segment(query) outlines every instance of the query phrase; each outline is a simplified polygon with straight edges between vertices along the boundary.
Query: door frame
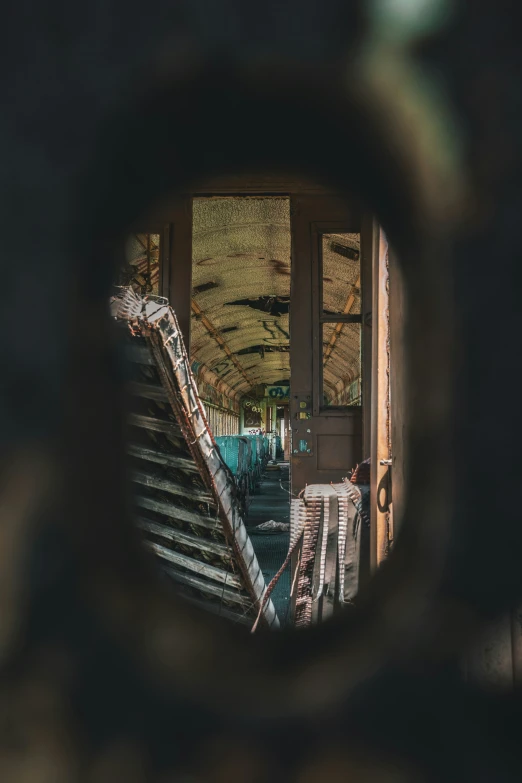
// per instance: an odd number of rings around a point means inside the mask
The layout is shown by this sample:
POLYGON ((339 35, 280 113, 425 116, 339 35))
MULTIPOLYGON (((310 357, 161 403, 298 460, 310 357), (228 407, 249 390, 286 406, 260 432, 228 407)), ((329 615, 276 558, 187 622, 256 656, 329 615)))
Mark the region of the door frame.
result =
MULTIPOLYGON (((358 427, 362 426, 362 444, 369 440, 370 419, 369 390, 371 383, 371 251, 372 236, 368 231, 371 222, 349 198, 332 194, 291 194, 292 253, 290 325, 291 364, 291 428, 293 438, 306 438, 304 432, 314 429, 295 424, 295 406, 310 403, 307 409, 317 425, 326 426, 326 421, 357 419, 361 424, 354 424, 354 438, 358 427), (321 332, 322 322, 361 320, 362 355, 363 393, 361 406, 324 408, 321 404, 322 348, 321 332), (320 279, 320 235, 330 230, 361 233, 361 285, 363 292, 360 317, 338 316, 334 319, 323 316, 320 279), (370 297, 363 289, 370 285, 370 297)), ((292 493, 295 497, 307 483, 324 483, 324 473, 319 474, 312 464, 303 464, 304 455, 298 463, 292 446, 292 493)), ((316 433, 310 432, 310 437, 316 440, 316 433)), ((361 455, 366 448, 361 446, 361 455)), ((347 470, 356 465, 347 465, 347 470)))

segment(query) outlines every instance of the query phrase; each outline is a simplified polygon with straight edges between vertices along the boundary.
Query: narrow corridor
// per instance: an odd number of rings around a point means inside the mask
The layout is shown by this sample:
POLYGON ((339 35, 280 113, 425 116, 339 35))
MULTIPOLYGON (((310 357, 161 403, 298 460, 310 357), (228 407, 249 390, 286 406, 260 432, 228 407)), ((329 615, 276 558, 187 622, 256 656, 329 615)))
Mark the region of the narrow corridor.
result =
MULTIPOLYGON (((288 552, 289 540, 289 532, 260 531, 256 526, 271 520, 288 524, 290 516, 289 471, 288 463, 279 463, 278 469, 265 468, 258 491, 253 495, 245 523, 267 586, 280 568, 288 552)), ((283 629, 289 619, 290 601, 290 566, 288 566, 273 591, 271 597, 283 629)))

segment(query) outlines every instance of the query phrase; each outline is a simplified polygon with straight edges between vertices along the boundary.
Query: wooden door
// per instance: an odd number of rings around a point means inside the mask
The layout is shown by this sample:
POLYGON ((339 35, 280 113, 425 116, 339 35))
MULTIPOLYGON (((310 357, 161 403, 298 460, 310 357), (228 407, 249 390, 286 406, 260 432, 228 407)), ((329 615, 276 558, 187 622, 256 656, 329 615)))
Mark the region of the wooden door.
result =
POLYGON ((289 462, 290 456, 290 429, 289 408, 288 404, 283 405, 284 420, 284 460, 289 462))
POLYGON ((361 213, 344 199, 328 196, 294 196, 291 207, 293 252, 290 319, 291 383, 290 414, 292 491, 294 497, 306 484, 338 482, 363 458, 363 399, 368 397, 363 390, 362 366, 367 364, 363 356, 370 348, 368 328, 371 315, 365 312, 367 298, 361 294, 368 283, 365 263, 360 262, 369 255, 363 251, 365 236, 361 239, 361 213))

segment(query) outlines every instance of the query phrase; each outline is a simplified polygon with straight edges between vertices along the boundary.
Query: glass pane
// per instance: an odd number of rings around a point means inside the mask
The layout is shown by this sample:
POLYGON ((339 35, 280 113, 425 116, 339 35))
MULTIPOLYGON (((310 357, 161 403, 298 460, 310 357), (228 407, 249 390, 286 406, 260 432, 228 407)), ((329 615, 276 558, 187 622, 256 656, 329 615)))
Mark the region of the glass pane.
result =
POLYGON ((361 405, 361 325, 357 323, 323 324, 322 330, 323 360, 323 406, 352 406, 361 405))
POLYGON ((344 233, 340 234, 322 234, 323 311, 324 315, 337 313, 350 314, 360 314, 360 233, 344 233))
POLYGON ((192 318, 190 356, 192 361, 200 362, 217 375, 238 393, 248 396, 253 388, 263 385, 274 403, 282 404, 287 398, 290 375, 289 326, 291 258, 290 199, 286 197, 240 197, 193 198, 192 297, 200 312, 193 311, 192 318), (219 344, 210 334, 205 322, 211 324, 219 338, 219 344), (237 360, 233 360, 219 345, 226 345, 237 360))
POLYGON ((126 244, 125 261, 124 267, 120 271, 118 285, 130 286, 138 293, 144 295, 148 294, 159 295, 159 272, 160 234, 136 233, 129 236, 126 244))

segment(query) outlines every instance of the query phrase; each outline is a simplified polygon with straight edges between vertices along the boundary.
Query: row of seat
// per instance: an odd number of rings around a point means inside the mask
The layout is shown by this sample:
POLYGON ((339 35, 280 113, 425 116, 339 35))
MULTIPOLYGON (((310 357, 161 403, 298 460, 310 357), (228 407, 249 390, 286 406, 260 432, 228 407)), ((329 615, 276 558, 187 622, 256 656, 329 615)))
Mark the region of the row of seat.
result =
POLYGON ((249 496, 253 493, 260 482, 262 471, 270 457, 270 442, 267 436, 260 434, 248 435, 229 435, 219 436, 214 439, 219 447, 222 458, 230 469, 235 478, 240 500, 245 512, 248 506, 249 496))

